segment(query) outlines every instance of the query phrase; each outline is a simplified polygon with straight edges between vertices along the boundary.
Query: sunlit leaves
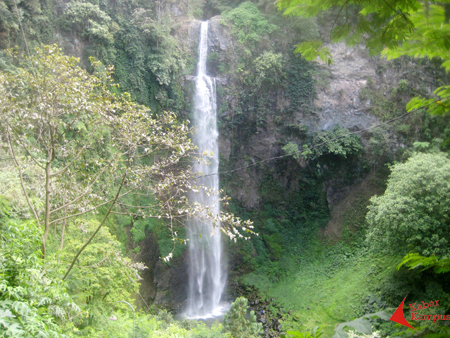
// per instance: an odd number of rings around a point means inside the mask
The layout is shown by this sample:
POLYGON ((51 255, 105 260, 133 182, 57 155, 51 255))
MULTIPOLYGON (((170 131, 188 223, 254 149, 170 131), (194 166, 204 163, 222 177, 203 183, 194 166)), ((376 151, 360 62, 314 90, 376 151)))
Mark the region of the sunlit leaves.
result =
POLYGON ((345 158, 356 155, 362 152, 363 148, 360 137, 354 134, 350 134, 347 129, 336 126, 330 131, 320 131, 314 135, 313 141, 311 146, 306 148, 305 145, 302 154, 307 159, 306 154, 311 159, 317 158, 323 155, 331 154, 344 157, 345 158))
POLYGON ((79 310, 71 298, 66 292, 63 284, 54 280, 48 276, 43 278, 43 263, 39 256, 40 240, 42 231, 31 221, 19 221, 8 219, 0 226, 2 235, 0 239, 0 330, 5 337, 60 337, 61 328, 56 324, 57 320, 62 327, 70 317, 77 314, 79 310))
POLYGON ((328 48, 323 46, 322 41, 319 40, 315 41, 306 41, 296 46, 295 53, 300 53, 305 59, 310 61, 314 60, 318 57, 324 62, 330 66, 333 62, 331 54, 328 48))
POLYGON ((245 337, 252 338, 257 337, 261 335, 263 329, 262 324, 257 322, 255 313, 251 310, 249 314, 247 314, 248 304, 248 300, 243 297, 238 297, 231 305, 231 306, 224 318, 224 326, 225 330, 229 331, 234 337, 245 337))
POLYGON ((253 49, 258 41, 264 36, 273 32, 276 28, 276 26, 269 23, 264 17, 256 5, 248 1, 242 3, 236 8, 226 12, 222 15, 225 20, 232 23, 232 32, 237 38, 240 43, 245 45, 251 49, 253 49))
POLYGON ((291 155, 294 159, 299 159, 300 154, 299 151, 298 145, 294 143, 290 142, 289 143, 285 145, 282 149, 287 155, 291 155))
POLYGON ((119 28, 106 13, 101 10, 98 5, 95 5, 88 2, 76 2, 78 1, 68 3, 63 16, 66 27, 68 29, 76 31, 82 36, 89 40, 96 39, 104 43, 114 43, 113 33, 119 28))
POLYGON ((402 266, 406 266, 410 269, 415 269, 426 270, 432 268, 435 273, 446 273, 450 272, 450 258, 446 258, 440 259, 436 256, 424 257, 417 253, 410 253, 403 257, 402 261, 397 267, 399 270, 402 266))
POLYGON ((276 54, 272 52, 263 52, 259 57, 255 58, 252 62, 251 68, 242 72, 241 76, 246 84, 251 86, 255 88, 255 90, 260 90, 264 87, 266 91, 270 87, 278 84, 284 79, 285 75, 283 69, 284 64, 282 55, 279 53, 276 54))

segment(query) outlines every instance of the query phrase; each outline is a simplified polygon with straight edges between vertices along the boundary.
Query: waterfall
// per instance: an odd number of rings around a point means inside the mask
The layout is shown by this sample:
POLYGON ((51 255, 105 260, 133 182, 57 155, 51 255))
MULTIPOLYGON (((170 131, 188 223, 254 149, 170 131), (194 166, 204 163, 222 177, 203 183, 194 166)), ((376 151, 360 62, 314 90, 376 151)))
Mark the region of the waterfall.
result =
MULTIPOLYGON (((221 234, 218 227, 214 228, 211 222, 198 220, 189 221, 188 229, 189 235, 189 283, 186 316, 190 318, 206 318, 222 315, 222 308, 220 304, 226 281, 226 271, 223 264, 221 234)), ((193 122, 196 127, 196 133, 193 137, 193 141, 198 147, 200 153, 206 152, 213 155, 208 159, 211 165, 194 164, 194 170, 205 175, 214 174, 200 179, 199 183, 217 191, 219 187, 218 165, 219 167, 218 150, 217 110, 216 101, 215 79, 206 75, 207 46, 208 32, 208 22, 202 22, 199 49, 198 71, 196 79, 196 87, 194 101, 194 111, 193 122)), ((219 214, 218 196, 208 195, 203 192, 197 193, 191 192, 188 198, 193 202, 198 202, 206 206, 210 206, 212 212, 219 214)))

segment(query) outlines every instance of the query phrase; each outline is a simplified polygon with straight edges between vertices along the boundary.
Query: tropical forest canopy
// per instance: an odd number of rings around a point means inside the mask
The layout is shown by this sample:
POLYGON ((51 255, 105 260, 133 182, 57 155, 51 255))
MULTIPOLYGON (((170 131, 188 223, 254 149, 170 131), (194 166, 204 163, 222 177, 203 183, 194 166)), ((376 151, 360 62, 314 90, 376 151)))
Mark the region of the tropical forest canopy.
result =
MULTIPOLYGON (((349 329, 369 337, 449 337, 449 321, 409 321, 416 331, 387 320, 406 295, 409 303, 440 299, 427 314, 450 316, 450 157, 450 2, 394 1, 336 1, 278 0, 275 5, 269 1, 151 1, 137 0, 105 1, 0 0, 0 168, 0 333, 1 337, 213 337, 349 337, 349 329), (228 239, 229 290, 231 306, 222 323, 208 325, 200 321, 173 319, 179 304, 159 302, 145 287, 159 278, 156 270, 182 272, 186 240, 185 219, 207 216, 216 225, 220 224, 228 239), (193 88, 189 78, 195 74, 197 38, 191 22, 216 16, 218 36, 229 43, 209 51, 208 68, 219 80, 217 87, 220 137, 223 143, 220 165, 222 214, 217 216, 185 198, 188 191, 209 191, 196 179, 191 166, 192 160, 208 162, 207 154, 198 154, 190 138, 195 127, 190 124, 193 88), (317 128, 318 122, 326 113, 322 100, 333 79, 334 46, 341 41, 354 48, 366 48, 376 69, 376 77, 368 78, 357 99, 367 103, 362 114, 374 119, 373 126, 348 130, 338 118, 333 125, 317 128), (140 262, 150 244, 156 251, 154 264, 140 262), (269 150, 257 146, 268 141, 277 151, 271 160, 269 150), (124 300, 140 308, 133 315, 124 300)), ((343 100, 346 94, 342 89, 336 96, 343 100)))

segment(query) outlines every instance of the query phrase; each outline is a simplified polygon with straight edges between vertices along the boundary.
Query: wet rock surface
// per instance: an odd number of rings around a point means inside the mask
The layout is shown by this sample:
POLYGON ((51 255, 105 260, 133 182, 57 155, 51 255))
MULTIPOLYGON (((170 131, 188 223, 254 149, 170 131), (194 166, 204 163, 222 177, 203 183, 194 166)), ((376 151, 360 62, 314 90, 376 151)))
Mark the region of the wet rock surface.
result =
MULTIPOLYGON (((142 262, 148 268, 141 272, 142 279, 139 293, 136 303, 137 307, 148 309, 150 305, 154 304, 161 308, 163 308, 172 313, 179 313, 184 306, 187 298, 187 283, 188 277, 187 266, 187 249, 181 255, 171 260, 170 265, 164 263, 159 256, 161 256, 158 244, 158 239, 155 233, 150 233, 146 229, 146 238, 138 243, 140 248, 139 253, 134 258, 135 261, 142 262)), ((134 250, 135 245, 130 240, 129 247, 134 250)))

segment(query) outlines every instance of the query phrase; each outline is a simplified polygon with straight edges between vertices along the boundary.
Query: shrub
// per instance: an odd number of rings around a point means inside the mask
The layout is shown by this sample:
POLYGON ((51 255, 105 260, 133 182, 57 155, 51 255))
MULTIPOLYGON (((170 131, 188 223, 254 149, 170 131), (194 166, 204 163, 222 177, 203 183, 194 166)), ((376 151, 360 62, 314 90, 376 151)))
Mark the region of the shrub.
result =
POLYGON ((232 10, 225 12, 223 16, 225 20, 233 24, 232 32, 237 38, 240 43, 251 47, 254 47, 256 43, 260 41, 260 38, 266 36, 274 31, 277 27, 267 21, 256 5, 251 2, 245 2, 232 10))
POLYGON ((253 310, 247 315, 248 304, 248 300, 243 297, 238 297, 236 301, 232 303, 230 309, 225 316, 224 321, 224 326, 225 330, 229 331, 234 337, 246 337, 251 338, 259 336, 262 332, 262 324, 256 322, 256 316, 253 310))
POLYGON ((429 154, 419 153, 410 158, 407 162, 394 165, 392 171, 385 194, 381 196, 372 197, 367 218, 370 228, 368 240, 372 242, 381 244, 396 252, 414 251, 424 256, 436 255, 444 257, 450 257, 449 241, 450 237, 449 227, 450 197, 450 161, 446 155, 442 153, 429 154))

